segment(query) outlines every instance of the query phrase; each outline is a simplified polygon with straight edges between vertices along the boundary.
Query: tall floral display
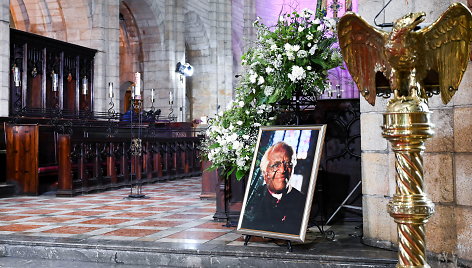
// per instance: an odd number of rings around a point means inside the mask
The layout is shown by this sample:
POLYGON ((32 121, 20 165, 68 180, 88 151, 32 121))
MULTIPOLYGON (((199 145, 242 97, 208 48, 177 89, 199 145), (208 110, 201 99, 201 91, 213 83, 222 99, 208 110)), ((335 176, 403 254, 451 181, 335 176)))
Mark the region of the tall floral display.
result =
POLYGON ((300 13, 294 12, 280 16, 277 23, 274 27, 269 27, 256 20, 253 24, 257 31, 257 38, 253 44, 242 57, 242 64, 245 68, 238 86, 235 90, 234 100, 228 104, 225 111, 219 113, 216 117, 209 120, 209 127, 207 131, 207 138, 204 144, 204 153, 211 162, 213 168, 221 168, 227 177, 235 172, 237 179, 241 178, 249 172, 257 137, 258 127, 266 125, 272 125, 277 117, 282 111, 281 107, 277 105, 280 101, 293 98, 294 94, 313 95, 317 96, 323 93, 328 86, 327 79, 328 70, 338 66, 343 62, 339 51, 335 46, 336 38, 334 29, 336 24, 334 20, 325 18, 308 9, 303 9, 300 13))

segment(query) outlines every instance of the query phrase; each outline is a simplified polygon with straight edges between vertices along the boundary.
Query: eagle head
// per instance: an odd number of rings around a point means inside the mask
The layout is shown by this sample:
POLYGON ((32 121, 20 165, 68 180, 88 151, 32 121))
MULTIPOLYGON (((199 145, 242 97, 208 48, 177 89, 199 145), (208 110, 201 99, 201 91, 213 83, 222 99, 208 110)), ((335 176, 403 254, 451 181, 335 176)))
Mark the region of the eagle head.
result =
POLYGON ((416 13, 411 13, 400 18, 395 21, 394 24, 393 29, 399 31, 399 30, 408 31, 413 31, 415 28, 417 26, 422 22, 424 21, 426 14, 423 12, 420 12, 416 13))

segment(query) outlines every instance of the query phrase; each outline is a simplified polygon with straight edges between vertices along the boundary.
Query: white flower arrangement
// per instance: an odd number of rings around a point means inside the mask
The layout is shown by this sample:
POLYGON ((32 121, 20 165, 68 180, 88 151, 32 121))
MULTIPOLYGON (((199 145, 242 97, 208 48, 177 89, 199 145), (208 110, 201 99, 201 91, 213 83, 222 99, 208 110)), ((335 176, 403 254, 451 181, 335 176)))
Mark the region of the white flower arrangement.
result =
POLYGON ((270 125, 274 123, 279 112, 276 105, 279 101, 292 98, 296 90, 305 95, 319 95, 323 93, 328 84, 327 80, 328 70, 339 66, 342 62, 341 54, 333 45, 336 41, 334 28, 336 24, 334 20, 315 16, 314 12, 308 9, 303 9, 300 13, 294 12, 280 16, 276 25, 270 28, 256 20, 253 25, 257 30, 257 39, 254 44, 242 57, 241 62, 245 69, 239 85, 235 90, 235 100, 228 105, 226 111, 220 113, 214 118, 209 120, 209 126, 203 148, 203 152, 212 164, 212 168, 221 168, 228 176, 235 173, 237 179, 241 178, 248 173, 253 156, 259 126, 270 125))

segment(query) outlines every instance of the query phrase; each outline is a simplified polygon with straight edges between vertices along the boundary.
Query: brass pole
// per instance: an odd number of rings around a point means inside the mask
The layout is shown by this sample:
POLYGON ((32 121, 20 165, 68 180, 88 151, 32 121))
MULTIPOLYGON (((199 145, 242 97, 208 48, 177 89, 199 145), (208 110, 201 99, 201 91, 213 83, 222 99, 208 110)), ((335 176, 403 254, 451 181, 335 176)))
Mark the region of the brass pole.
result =
POLYGON ((404 104, 399 107, 392 102, 387 108, 387 112, 383 116, 384 121, 383 126, 383 136, 391 142, 393 150, 395 154, 396 184, 396 192, 392 199, 388 205, 388 212, 394 219, 397 224, 398 242, 398 260, 397 267, 430 267, 426 260, 425 229, 424 225, 428 219, 434 212, 434 204, 429 200, 424 192, 423 185, 424 180, 423 175, 423 160, 424 144, 425 140, 433 135, 432 126, 429 117, 430 113, 426 104, 419 101, 410 101, 406 110, 404 104), (394 111, 399 109, 401 112, 394 111))

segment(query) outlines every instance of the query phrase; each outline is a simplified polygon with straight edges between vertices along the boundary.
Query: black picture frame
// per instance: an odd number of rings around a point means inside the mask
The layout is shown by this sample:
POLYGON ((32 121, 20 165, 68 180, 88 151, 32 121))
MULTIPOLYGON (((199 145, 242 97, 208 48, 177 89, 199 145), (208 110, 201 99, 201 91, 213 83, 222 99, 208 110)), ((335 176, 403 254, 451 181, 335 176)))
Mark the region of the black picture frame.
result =
POLYGON ((260 127, 255 152, 251 167, 241 212, 237 228, 237 232, 241 234, 252 235, 304 242, 311 208, 326 129, 326 125, 309 125, 305 126, 282 126, 260 127), (291 151, 286 146, 292 147, 293 153, 291 161, 279 161, 275 158, 280 157, 280 153, 274 153, 274 151, 280 152, 281 148, 285 151, 291 151), (278 181, 279 185, 275 191, 272 181, 278 181), (280 174, 284 174, 282 179, 280 174))

